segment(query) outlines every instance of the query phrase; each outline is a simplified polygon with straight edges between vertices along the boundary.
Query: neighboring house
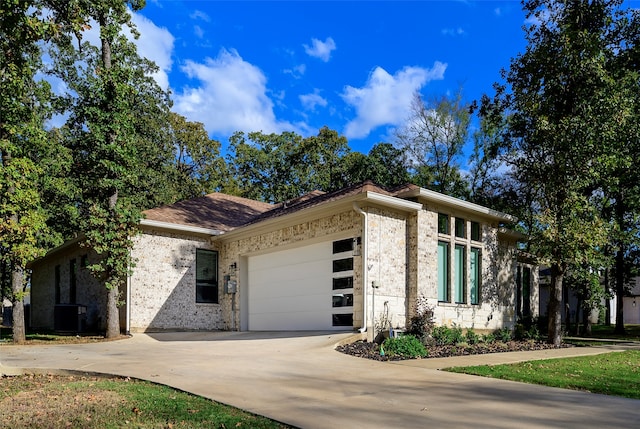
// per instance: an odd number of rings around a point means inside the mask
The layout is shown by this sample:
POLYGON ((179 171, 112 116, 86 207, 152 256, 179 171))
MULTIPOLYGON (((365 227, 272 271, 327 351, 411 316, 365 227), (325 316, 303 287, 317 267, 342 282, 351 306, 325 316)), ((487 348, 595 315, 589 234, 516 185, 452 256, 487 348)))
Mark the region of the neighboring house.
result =
MULTIPOLYGON (((584 312, 580 307, 580 302, 575 292, 564 283, 562 287, 561 318, 563 324, 569 323, 574 325, 584 323, 584 312)), ((539 278, 539 315, 546 315, 548 310, 547 308, 550 299, 551 279, 551 270, 547 267, 540 267, 539 278)), ((606 312, 602 313, 609 316, 609 323, 615 323, 616 303, 615 298, 610 299, 603 299, 601 303, 606 312)), ((606 319, 601 321, 602 316, 599 309, 591 312, 590 319, 591 323, 604 323, 606 319)), ((626 303, 625 305, 625 313, 626 311, 626 303)))
MULTIPOLYGON (((411 185, 388 191, 367 182, 330 193, 314 192, 297 199, 274 205, 218 193, 146 211, 132 252, 137 264, 121 293, 121 326, 127 331, 186 330, 369 330, 385 316, 395 328, 405 327, 421 295, 434 307, 435 323, 485 330, 513 326, 522 310, 538 314, 537 269, 532 263, 518 262, 517 240, 522 237, 500 226, 514 219, 494 210, 411 185), (529 284, 525 292, 515 281, 527 272, 529 284)), ((49 252, 45 257, 32 263, 32 327, 54 328, 66 309, 90 329, 105 328, 105 292, 84 267, 98 257, 75 240, 49 252)))
POLYGON ((640 324, 640 277, 635 277, 631 282, 631 288, 628 296, 623 297, 623 312, 624 316, 623 321, 626 324, 640 324))

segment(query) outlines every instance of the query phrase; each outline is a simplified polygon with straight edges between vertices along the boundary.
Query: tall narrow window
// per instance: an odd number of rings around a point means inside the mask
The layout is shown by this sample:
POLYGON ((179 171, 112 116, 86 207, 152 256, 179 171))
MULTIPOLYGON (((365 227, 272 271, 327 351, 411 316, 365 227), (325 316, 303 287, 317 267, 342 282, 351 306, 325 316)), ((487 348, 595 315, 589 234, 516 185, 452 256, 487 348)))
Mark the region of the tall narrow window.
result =
POLYGON ((77 269, 76 258, 70 260, 69 271, 69 303, 75 304, 77 299, 77 269))
POLYGON ((530 295, 531 291, 531 269, 528 267, 524 267, 522 277, 522 294, 523 306, 522 311, 523 313, 523 317, 527 317, 531 316, 531 299, 530 295))
POLYGON ((460 218, 455 218, 455 236, 460 238, 464 238, 466 237, 465 224, 466 224, 464 219, 460 218))
POLYGON ((443 234, 449 234, 449 216, 446 214, 438 213, 438 233, 443 234))
POLYGON ((55 304, 60 304, 61 302, 61 270, 60 265, 56 265, 55 268, 54 280, 55 300, 55 304))
POLYGON ((471 222, 471 240, 478 241, 482 240, 481 239, 480 224, 477 222, 471 222))
POLYGON ((456 303, 465 303, 465 275, 466 271, 465 256, 466 255, 465 246, 460 245, 456 245, 454 251, 454 273, 455 295, 455 299, 456 303))
POLYGON ((476 248, 472 248, 470 252, 470 274, 469 278, 470 298, 471 304, 479 304, 479 298, 481 275, 481 253, 480 249, 476 248))
POLYGON ((438 270, 437 274, 438 286, 438 300, 441 302, 449 302, 449 296, 448 292, 449 286, 448 262, 449 254, 449 244, 445 242, 438 242, 438 270))
POLYGON ((196 249, 196 303, 218 303, 218 283, 217 279, 218 271, 218 252, 201 249, 196 249))

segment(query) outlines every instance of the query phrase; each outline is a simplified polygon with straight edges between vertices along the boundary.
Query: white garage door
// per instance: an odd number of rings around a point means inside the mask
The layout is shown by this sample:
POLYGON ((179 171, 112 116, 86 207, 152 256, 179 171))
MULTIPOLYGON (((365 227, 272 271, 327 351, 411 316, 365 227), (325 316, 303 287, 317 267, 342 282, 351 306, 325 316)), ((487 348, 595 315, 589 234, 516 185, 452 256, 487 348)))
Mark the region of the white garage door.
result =
MULTIPOLYGON (((353 307, 334 308, 335 294, 332 286, 334 277, 353 273, 345 272, 334 274, 336 257, 340 256, 333 253, 333 242, 327 242, 248 258, 248 296, 249 330, 263 331, 294 330, 314 330, 351 329, 344 326, 334 326, 336 322, 335 313, 352 313, 353 307)), ((339 290, 338 292, 351 292, 352 298, 352 290, 339 290)))

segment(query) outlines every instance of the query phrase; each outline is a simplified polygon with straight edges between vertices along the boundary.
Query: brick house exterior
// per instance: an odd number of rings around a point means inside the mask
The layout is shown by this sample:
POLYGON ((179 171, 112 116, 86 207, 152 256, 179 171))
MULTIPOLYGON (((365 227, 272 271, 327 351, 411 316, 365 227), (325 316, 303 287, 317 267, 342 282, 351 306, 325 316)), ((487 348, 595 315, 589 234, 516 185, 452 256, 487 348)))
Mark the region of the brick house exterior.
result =
MULTIPOLYGON (((297 199, 273 205, 218 193, 146 211, 132 252, 137 264, 121 293, 121 327, 127 331, 194 330, 358 330, 370 332, 384 320, 394 328, 403 328, 413 313, 417 299, 424 296, 433 307, 436 323, 485 330, 513 326, 521 309, 538 312, 537 269, 518 260, 517 242, 521 237, 500 225, 514 220, 506 214, 411 185, 389 191, 368 182, 330 193, 314 192, 297 199), (516 282, 519 271, 525 269, 534 276, 523 294, 516 282)), ((104 329, 104 290, 83 267, 97 257, 74 240, 50 252, 32 265, 31 322, 32 327, 55 328, 54 307, 69 304, 84 306, 87 329, 104 329)))

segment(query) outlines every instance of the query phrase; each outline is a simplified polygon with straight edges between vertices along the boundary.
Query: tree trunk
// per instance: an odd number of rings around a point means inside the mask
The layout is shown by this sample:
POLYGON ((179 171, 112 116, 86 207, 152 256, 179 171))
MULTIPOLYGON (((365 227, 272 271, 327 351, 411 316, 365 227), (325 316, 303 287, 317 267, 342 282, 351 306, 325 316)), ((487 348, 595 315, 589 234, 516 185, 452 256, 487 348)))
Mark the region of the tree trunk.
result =
MULTIPOLYGON (((118 307, 119 288, 116 285, 108 289, 107 300, 107 325, 105 334, 106 338, 114 338, 120 335, 120 321, 118 307)), ((101 38, 101 51, 103 67, 107 72, 107 108, 107 113, 112 112, 111 106, 114 100, 109 98, 115 96, 115 85, 112 77, 109 73, 112 67, 112 56, 110 40, 105 37, 101 38)), ((110 212, 113 216, 118 200, 118 189, 113 189, 107 201, 110 212)), ((110 128, 106 135, 107 143, 112 146, 116 140, 115 131, 110 128)), ((106 16, 102 14, 99 18, 100 27, 106 27, 106 16)))
POLYGON ((548 306, 548 343, 556 345, 560 345, 562 341, 562 306, 562 287, 564 271, 558 263, 553 263, 550 268, 551 270, 551 277, 550 294, 548 306))
MULTIPOLYGON (((615 283, 616 305, 616 324, 614 329, 614 333, 619 334, 625 334, 624 319, 624 313, 623 309, 625 288, 624 289, 625 249, 624 243, 620 242, 615 257, 615 283)), ((622 195, 618 195, 616 199, 615 209, 616 213, 616 220, 622 231, 624 228, 624 217, 625 209, 622 195)))
POLYGON ((26 341, 26 335, 24 311, 23 299, 24 289, 24 272, 22 268, 18 267, 14 267, 11 278, 13 298, 12 301, 13 307, 12 311, 13 313, 13 342, 20 345, 26 341))
POLYGON ((120 323, 118 305, 119 290, 117 287, 113 287, 108 289, 107 300, 107 314, 106 321, 107 323, 105 337, 108 338, 117 338, 120 334, 120 323))

